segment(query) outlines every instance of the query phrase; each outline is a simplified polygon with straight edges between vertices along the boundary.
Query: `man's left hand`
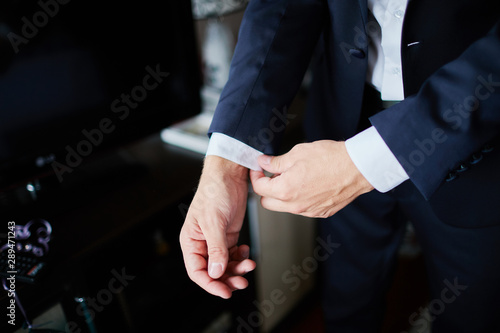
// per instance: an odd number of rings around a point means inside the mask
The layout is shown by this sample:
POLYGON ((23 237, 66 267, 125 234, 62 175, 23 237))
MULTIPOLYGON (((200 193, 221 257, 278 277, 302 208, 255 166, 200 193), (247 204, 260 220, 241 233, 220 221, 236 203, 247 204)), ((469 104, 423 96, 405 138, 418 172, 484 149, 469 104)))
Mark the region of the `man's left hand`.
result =
POLYGON ((298 144, 287 153, 283 155, 274 157, 265 155, 260 156, 258 160, 260 166, 266 171, 272 173, 273 177, 266 177, 262 171, 250 171, 250 176, 254 191, 261 196, 261 203, 263 207, 270 210, 293 213, 311 217, 328 217, 333 215, 360 195, 373 190, 371 185, 358 170, 348 155, 344 142, 328 140, 323 140, 310 143, 298 144))

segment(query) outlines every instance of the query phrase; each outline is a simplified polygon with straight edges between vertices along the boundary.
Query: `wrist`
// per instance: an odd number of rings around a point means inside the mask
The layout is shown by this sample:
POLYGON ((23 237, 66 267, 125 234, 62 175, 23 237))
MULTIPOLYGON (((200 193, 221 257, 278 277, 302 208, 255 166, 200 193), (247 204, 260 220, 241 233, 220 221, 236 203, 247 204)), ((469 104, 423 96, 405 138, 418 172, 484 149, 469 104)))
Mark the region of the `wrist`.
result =
POLYGON ((205 156, 203 171, 204 174, 208 174, 212 176, 231 177, 232 179, 247 182, 249 170, 245 167, 237 163, 231 161, 227 159, 214 155, 205 156))

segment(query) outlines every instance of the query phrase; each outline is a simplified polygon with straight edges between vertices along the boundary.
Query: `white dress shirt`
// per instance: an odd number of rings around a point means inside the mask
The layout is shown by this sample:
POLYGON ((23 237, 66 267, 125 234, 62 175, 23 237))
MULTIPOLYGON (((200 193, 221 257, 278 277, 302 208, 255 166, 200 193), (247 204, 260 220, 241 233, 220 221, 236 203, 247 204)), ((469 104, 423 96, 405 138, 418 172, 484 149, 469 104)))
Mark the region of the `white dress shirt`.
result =
MULTIPOLYGON (((401 38, 403 22, 408 0, 368 0, 368 8, 376 21, 369 28, 368 34, 371 38, 368 55, 369 68, 367 72, 367 82, 371 83, 381 94, 383 100, 398 101, 404 99, 401 63, 401 38)), ((347 152, 358 169, 372 186, 380 192, 386 192, 394 188, 409 178, 407 174, 375 128, 373 126, 345 141, 347 152)), ((235 139, 220 133, 213 133, 211 137, 206 155, 216 155, 227 159, 253 170, 261 170, 256 158, 263 153, 235 139)))

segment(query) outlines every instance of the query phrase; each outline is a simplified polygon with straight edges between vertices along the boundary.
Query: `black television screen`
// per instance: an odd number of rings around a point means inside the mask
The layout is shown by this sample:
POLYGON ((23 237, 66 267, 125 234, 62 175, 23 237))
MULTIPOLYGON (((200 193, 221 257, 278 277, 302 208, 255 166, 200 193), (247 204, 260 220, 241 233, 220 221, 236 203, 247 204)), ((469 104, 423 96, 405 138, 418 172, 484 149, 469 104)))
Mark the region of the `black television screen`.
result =
POLYGON ((164 1, 146 0, 142 1, 52 0, 3 0, 0 4, 0 189, 5 189, 34 178, 49 175, 55 176, 61 181, 66 173, 101 150, 116 147, 159 131, 175 122, 200 112, 200 74, 190 1, 164 1))

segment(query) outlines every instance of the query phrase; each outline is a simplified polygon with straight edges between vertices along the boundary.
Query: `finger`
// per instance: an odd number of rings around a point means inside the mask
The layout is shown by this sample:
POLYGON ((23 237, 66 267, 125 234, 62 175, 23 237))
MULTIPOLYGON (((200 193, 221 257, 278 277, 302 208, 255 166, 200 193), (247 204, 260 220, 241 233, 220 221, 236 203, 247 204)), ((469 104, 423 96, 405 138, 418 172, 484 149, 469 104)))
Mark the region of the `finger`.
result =
POLYGON ((254 179, 256 180, 265 177, 267 178, 263 171, 250 170, 249 175, 251 180, 254 179))
POLYGON ((290 203, 285 202, 281 200, 268 196, 262 196, 261 199, 261 204, 263 208, 273 211, 279 212, 283 212, 296 213, 290 206, 290 203))
POLYGON ((232 288, 222 281, 217 280, 213 279, 208 275, 207 271, 203 269, 204 270, 199 270, 194 272, 194 274, 190 275, 190 278, 201 287, 208 292, 213 295, 218 296, 222 298, 227 299, 231 297, 231 292, 232 288))
MULTIPOLYGON (((260 171, 250 170, 249 175, 250 180, 253 186, 255 182, 259 181, 261 179, 269 178, 263 173, 265 172, 260 171)), ((254 189, 255 191, 255 188, 254 189)))
POLYGON ((258 162, 262 169, 263 169, 274 174, 279 174, 287 170, 291 165, 291 161, 289 158, 288 154, 283 154, 285 155, 276 156, 262 155, 258 157, 258 162))
POLYGON ((228 261, 229 256, 228 251, 228 246, 227 239, 225 231, 216 223, 208 223, 210 228, 202 229, 203 234, 205 235, 207 247, 208 259, 208 273, 211 278, 216 279, 220 278, 224 273, 226 269, 228 261))
POLYGON ((353 201, 356 197, 351 197, 343 200, 336 203, 330 207, 318 207, 315 209, 307 208, 309 209, 300 208, 295 204, 268 197, 261 197, 261 203, 262 207, 269 210, 280 212, 286 212, 313 218, 322 218, 329 217, 335 214, 346 206, 353 201))
POLYGON ((242 244, 244 245, 237 246, 233 246, 233 247, 229 249, 229 260, 232 261, 241 261, 249 258, 250 253, 250 249, 248 245, 242 244))
POLYGON ((250 178, 252 185, 252 187, 255 193, 261 196, 270 196, 274 197, 274 185, 276 181, 279 177, 271 178, 265 176, 262 172, 252 171, 250 173, 250 178))
POLYGON ((207 261, 204 256, 189 249, 183 252, 185 264, 188 275, 192 281, 211 294, 218 296, 222 298, 226 299, 231 297, 231 288, 224 283, 220 281, 212 279, 208 274, 207 269, 207 261))
POLYGON ((240 245, 238 248, 237 255, 238 253, 239 257, 238 259, 235 258, 235 260, 240 260, 248 259, 250 255, 250 249, 248 245, 240 245))
POLYGON ((240 290, 244 289, 248 287, 248 280, 240 276, 224 276, 219 280, 223 283, 231 290, 240 290))
MULTIPOLYGON (((207 271, 206 248, 206 244, 204 241, 193 239, 186 230, 186 226, 185 224, 181 231, 179 239, 180 244, 183 256, 186 269, 189 276, 193 279, 195 272, 203 270, 207 271)), ((199 281, 195 281, 195 282, 199 284, 199 281)))
POLYGON ((246 259, 242 261, 233 261, 228 264, 228 267, 226 271, 226 274, 230 276, 242 276, 254 270, 256 266, 256 265, 255 261, 248 259, 246 259))

